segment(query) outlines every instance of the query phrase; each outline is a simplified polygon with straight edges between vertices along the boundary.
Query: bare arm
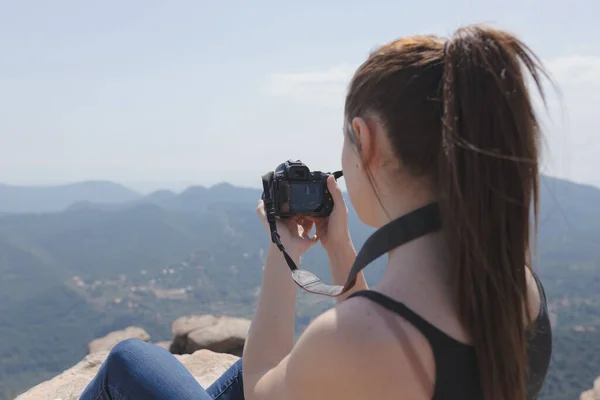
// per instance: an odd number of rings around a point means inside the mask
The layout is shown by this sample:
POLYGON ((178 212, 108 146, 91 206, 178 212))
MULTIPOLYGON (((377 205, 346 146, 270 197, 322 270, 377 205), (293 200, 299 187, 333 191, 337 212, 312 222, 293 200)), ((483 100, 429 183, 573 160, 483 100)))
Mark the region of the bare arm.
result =
MULTIPOLYGON (((266 259, 261 289, 256 310, 244 348, 243 359, 243 374, 245 398, 249 400, 291 400, 309 398, 330 398, 329 389, 317 396, 304 396, 316 388, 309 385, 298 385, 298 381, 311 377, 320 381, 325 376, 333 377, 329 368, 324 368, 323 358, 327 359, 325 349, 333 350, 331 339, 322 342, 329 335, 319 335, 319 324, 311 324, 313 329, 306 329, 313 334, 304 334, 305 340, 301 340, 294 348, 294 328, 296 285, 290 275, 289 269, 282 254, 276 246, 270 243, 266 259), (287 375, 288 368, 295 372, 287 375)), ((277 221, 280 234, 288 252, 296 264, 299 264, 299 255, 318 242, 316 238, 311 238, 307 236, 312 224, 300 226, 292 221, 277 221)), ((342 247, 334 246, 340 251, 328 252, 338 266, 336 274, 338 280, 345 280, 343 269, 349 269, 354 260, 356 254, 350 240, 348 246, 342 247)), ((260 201, 257 211, 266 228, 268 229, 263 205, 260 201)), ((336 323, 330 323, 322 333, 335 331, 336 323)))
MULTIPOLYGON (((254 315, 247 339, 244 347, 243 358, 243 380, 250 388, 267 371, 281 362, 292 350, 294 339, 294 326, 296 294, 296 286, 290 275, 289 269, 282 254, 272 243, 268 248, 263 279, 256 311, 254 315)), ((289 254, 298 265, 299 257, 293 254, 289 254)))

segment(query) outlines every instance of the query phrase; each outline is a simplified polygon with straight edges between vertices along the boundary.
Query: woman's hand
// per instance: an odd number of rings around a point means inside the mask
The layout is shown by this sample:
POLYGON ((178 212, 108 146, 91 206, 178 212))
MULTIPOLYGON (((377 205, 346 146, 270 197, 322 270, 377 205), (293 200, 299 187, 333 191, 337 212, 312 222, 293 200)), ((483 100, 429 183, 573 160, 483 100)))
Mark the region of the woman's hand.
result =
MULTIPOLYGON (((314 225, 313 221, 303 217, 298 218, 280 219, 276 219, 277 231, 283 245, 292 258, 297 259, 307 250, 319 241, 319 237, 317 233, 311 237, 310 233, 314 225)), ((267 219, 263 201, 260 199, 256 211, 268 234, 270 239, 271 232, 267 219)))
MULTIPOLYGON (((331 214, 327 218, 317 219, 312 219, 316 226, 316 232, 328 256, 333 283, 337 285, 344 285, 356 257, 356 252, 349 233, 348 224, 348 209, 336 180, 331 176, 327 180, 328 189, 332 196, 334 203, 334 207, 331 214)), ((342 301, 355 291, 360 290, 364 290, 368 288, 362 272, 357 277, 357 281, 353 289, 336 299, 342 301)))
POLYGON ((334 206, 331 214, 326 218, 307 218, 316 224, 316 233, 322 245, 328 254, 336 253, 341 250, 343 251, 348 249, 348 247, 353 247, 348 228, 348 209, 345 202, 338 184, 334 177, 330 176, 327 181, 328 189, 332 196, 334 202, 334 206))

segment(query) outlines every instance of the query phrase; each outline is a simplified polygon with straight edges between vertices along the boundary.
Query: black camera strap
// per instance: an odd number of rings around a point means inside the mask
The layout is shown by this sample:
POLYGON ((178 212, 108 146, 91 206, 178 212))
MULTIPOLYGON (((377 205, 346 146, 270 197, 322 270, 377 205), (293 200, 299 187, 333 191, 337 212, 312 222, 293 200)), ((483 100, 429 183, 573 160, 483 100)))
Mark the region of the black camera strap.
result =
MULTIPOLYGON (((358 253, 352 267, 346 282, 343 286, 337 285, 328 285, 324 283, 314 274, 306 270, 299 269, 286 251, 277 232, 275 211, 273 205, 273 199, 266 193, 272 193, 271 189, 273 172, 265 174, 262 179, 265 196, 265 210, 271 233, 271 239, 283 254, 287 264, 292 273, 292 277, 296 284, 308 292, 333 297, 337 297, 347 292, 354 287, 358 273, 373 261, 395 248, 427 234, 437 231, 442 228, 442 220, 438 203, 433 203, 417 209, 392 221, 375 231, 366 241, 358 253)), ((341 176, 341 171, 337 173, 336 180, 341 176)))

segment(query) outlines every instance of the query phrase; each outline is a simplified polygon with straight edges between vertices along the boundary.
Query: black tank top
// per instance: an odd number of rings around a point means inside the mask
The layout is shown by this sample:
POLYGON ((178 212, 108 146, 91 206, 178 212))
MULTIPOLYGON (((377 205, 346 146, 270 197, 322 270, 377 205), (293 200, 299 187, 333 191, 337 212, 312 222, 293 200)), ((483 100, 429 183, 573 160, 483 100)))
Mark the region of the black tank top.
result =
MULTIPOLYGON (((403 304, 394 300, 387 296, 373 290, 357 291, 348 297, 365 297, 402 317, 416 327, 430 343, 435 361, 436 369, 435 389, 432 400, 458 399, 467 400, 479 400, 484 398, 480 382, 474 347, 460 342, 452 338, 428 322, 403 304)), ((527 347, 530 371, 527 399, 532 400, 537 399, 547 373, 552 349, 552 335, 545 292, 539 278, 534 274, 540 295, 541 305, 539 314, 535 322, 535 330, 533 336, 527 330, 527 347)))

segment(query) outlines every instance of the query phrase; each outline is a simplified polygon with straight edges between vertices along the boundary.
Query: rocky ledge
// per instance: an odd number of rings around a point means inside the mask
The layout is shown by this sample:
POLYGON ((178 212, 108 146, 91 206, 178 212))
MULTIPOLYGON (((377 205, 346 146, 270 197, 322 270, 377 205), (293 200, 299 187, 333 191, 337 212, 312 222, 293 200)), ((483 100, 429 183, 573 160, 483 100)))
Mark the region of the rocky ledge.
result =
MULTIPOLYGON (((203 387, 208 387, 241 356, 249 327, 251 322, 246 319, 206 315, 180 317, 171 326, 173 336, 171 341, 154 343, 169 350, 192 374, 203 387)), ((150 343, 150 335, 141 327, 129 327, 123 330, 112 332, 103 337, 91 341, 88 346, 88 355, 76 365, 50 380, 42 383, 17 397, 15 400, 77 400, 89 382, 93 378, 113 347, 125 339, 134 338, 150 343)))
MULTIPOLYGON (((109 353, 108 351, 101 351, 88 355, 78 364, 52 379, 38 385, 19 396, 15 400, 77 400, 87 385, 95 375, 109 353)), ((230 354, 218 353, 207 350, 199 350, 190 355, 175 355, 203 387, 208 387, 236 361, 238 357, 230 354)))
MULTIPOLYGON (((250 320, 227 317, 217 317, 210 315, 193 315, 179 318, 171 325, 172 340, 153 343, 170 351, 191 373, 203 387, 208 387, 241 356, 250 324, 250 320)), ((88 346, 88 355, 76 365, 50 380, 42 383, 17 397, 15 400, 77 400, 89 382, 93 378, 113 347, 125 339, 134 338, 150 343, 150 335, 141 327, 129 327, 123 330, 112 332, 103 337, 91 341, 88 346)), ((600 400, 600 377, 593 383, 593 388, 581 394, 580 400, 600 400)))
POLYGON ((581 400, 600 400, 600 377, 595 380, 595 381, 593 385, 593 388, 581 394, 580 399, 581 400))

